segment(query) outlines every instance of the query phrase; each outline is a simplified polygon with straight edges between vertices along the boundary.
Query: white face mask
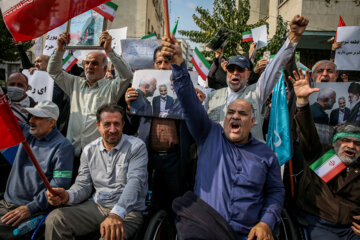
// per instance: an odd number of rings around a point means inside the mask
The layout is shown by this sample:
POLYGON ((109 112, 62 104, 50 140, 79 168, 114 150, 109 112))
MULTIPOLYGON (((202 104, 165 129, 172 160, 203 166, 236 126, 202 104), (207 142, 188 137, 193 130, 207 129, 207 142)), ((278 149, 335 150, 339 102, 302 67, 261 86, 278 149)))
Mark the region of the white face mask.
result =
POLYGON ((7 95, 10 99, 14 101, 18 101, 23 98, 25 94, 25 90, 21 88, 9 86, 7 88, 7 95))

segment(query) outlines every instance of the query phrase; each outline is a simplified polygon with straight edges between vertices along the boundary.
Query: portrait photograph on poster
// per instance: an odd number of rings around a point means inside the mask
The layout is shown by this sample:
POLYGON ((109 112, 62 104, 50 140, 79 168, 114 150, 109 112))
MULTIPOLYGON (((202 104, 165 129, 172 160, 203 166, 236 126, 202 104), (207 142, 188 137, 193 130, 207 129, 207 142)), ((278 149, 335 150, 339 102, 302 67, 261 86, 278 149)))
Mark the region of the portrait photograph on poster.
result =
MULTIPOLYGON (((136 100, 131 102, 130 113, 135 115, 156 117, 160 118, 183 119, 183 111, 175 93, 173 86, 173 82, 171 79, 172 71, 168 70, 137 70, 134 75, 132 87, 138 92, 138 96, 136 100)), ((197 87, 198 76, 197 72, 189 72, 191 78, 194 85, 197 87)))
POLYGON ((352 123, 360 127, 360 83, 354 82, 334 82, 332 83, 314 83, 312 87, 320 88, 320 92, 313 93, 309 99, 312 114, 321 142, 325 144, 332 144, 331 139, 335 128, 340 125, 346 123, 352 123))

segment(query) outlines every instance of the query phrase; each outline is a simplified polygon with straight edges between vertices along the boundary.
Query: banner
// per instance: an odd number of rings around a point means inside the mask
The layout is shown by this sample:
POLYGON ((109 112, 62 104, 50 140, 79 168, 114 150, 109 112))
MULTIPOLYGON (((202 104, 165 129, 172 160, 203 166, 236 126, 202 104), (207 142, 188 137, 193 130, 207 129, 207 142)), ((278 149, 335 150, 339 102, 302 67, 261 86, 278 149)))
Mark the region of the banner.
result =
POLYGON ((343 27, 338 27, 337 32, 337 41, 342 43, 341 47, 336 50, 335 61, 338 70, 346 70, 359 71, 360 67, 360 26, 345 26, 343 27))
POLYGON ((26 92, 28 96, 32 97, 36 102, 45 101, 43 100, 48 100, 52 101, 53 91, 54 85, 54 81, 48 73, 49 72, 35 70, 31 76, 28 70, 23 70, 23 74, 27 76, 28 78, 30 88, 31 89, 26 92))
POLYGON ((53 29, 63 24, 72 18, 98 6, 109 1, 107 0, 35 0, 0 0, 0 5, 5 24, 16 41, 27 41, 39 37, 53 29))

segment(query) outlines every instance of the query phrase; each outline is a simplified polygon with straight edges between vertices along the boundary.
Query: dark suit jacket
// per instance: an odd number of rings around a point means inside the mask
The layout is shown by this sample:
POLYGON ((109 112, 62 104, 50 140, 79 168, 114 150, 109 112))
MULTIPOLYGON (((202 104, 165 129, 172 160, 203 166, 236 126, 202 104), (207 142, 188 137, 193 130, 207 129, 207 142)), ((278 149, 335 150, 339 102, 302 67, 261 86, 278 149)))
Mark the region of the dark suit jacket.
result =
POLYGON ((137 89, 138 95, 137 99, 135 101, 131 102, 130 111, 131 114, 134 114, 144 116, 152 116, 152 108, 151 104, 147 99, 145 96, 145 94, 139 89, 137 89))
MULTIPOLYGON (((339 112, 339 108, 332 110, 330 114, 330 119, 329 124, 330 126, 334 126, 338 124, 339 112)), ((350 114, 350 110, 349 108, 345 108, 345 111, 343 121, 345 121, 349 118, 350 114)))
MULTIPOLYGON (((159 117, 160 111, 160 95, 155 97, 154 97, 152 101, 153 107, 153 116, 158 117, 159 117)), ((165 109, 169 109, 173 103, 174 101, 172 97, 168 95, 167 94, 166 101, 165 109)))
POLYGON ((355 124, 355 125, 360 126, 360 102, 356 104, 351 110, 350 115, 347 121, 347 122, 355 124))
POLYGON ((313 118, 314 123, 324 124, 328 124, 329 123, 329 119, 328 114, 324 111, 319 103, 315 102, 315 103, 311 105, 311 110, 313 118))

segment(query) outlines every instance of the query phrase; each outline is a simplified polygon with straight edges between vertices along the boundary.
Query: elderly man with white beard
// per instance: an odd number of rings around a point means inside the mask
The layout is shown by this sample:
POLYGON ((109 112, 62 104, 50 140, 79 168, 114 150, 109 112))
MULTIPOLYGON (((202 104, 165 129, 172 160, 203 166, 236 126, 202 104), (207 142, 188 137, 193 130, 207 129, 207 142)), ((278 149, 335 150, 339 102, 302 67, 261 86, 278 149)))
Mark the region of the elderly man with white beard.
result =
POLYGON ((337 128, 332 139, 332 147, 321 145, 316 130, 311 113, 308 100, 309 96, 314 92, 320 91, 318 88, 311 89, 309 85, 309 75, 307 71, 305 78, 299 68, 300 76, 294 72, 295 79, 290 78, 294 84, 294 88, 297 98, 297 113, 295 119, 299 130, 300 144, 305 161, 303 174, 299 184, 299 188, 297 201, 297 205, 302 211, 300 214, 306 219, 312 240, 323 239, 330 239, 334 240, 347 239, 360 239, 360 225, 358 224, 360 220, 360 165, 359 161, 360 151, 360 128, 351 124, 342 125, 337 128))

